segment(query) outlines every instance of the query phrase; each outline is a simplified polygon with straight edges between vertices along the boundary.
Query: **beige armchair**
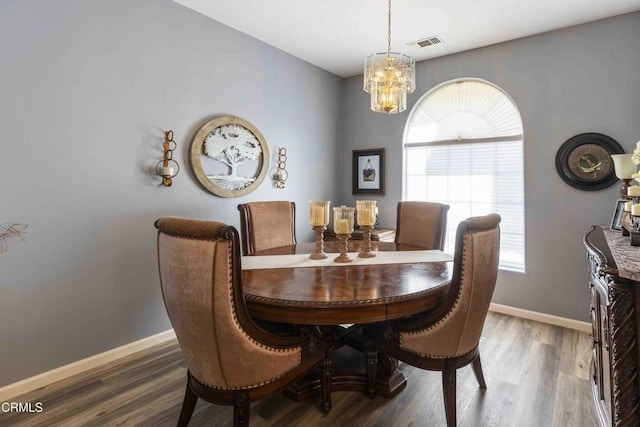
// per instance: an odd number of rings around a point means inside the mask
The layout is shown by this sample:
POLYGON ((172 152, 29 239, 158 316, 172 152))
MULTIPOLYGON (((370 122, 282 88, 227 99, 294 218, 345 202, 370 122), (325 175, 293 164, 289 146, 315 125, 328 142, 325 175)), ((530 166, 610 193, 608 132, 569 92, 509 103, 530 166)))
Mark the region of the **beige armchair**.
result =
POLYGON ((409 201, 402 201, 397 204, 396 232, 395 243, 416 246, 426 249, 443 249, 445 240, 447 220, 449 205, 433 202, 409 201))
MULTIPOLYGON (((242 290, 239 241, 237 229, 222 223, 167 217, 156 221, 159 272, 162 292, 168 314, 188 368, 186 390, 178 425, 183 427, 188 424, 198 399, 234 407, 234 425, 249 425, 249 403, 282 390, 289 384, 318 365, 323 364, 324 374, 330 379, 331 360, 325 360, 325 349, 320 341, 311 333, 295 336, 282 336, 271 334, 255 324, 249 315, 242 290)), ((329 391, 323 388, 323 400, 329 396, 329 391)), ((323 381, 323 386, 330 387, 329 382, 323 381)))
POLYGON ((296 244, 295 225, 295 203, 287 201, 261 201, 237 205, 240 212, 240 231, 242 238, 242 247, 243 255, 252 255, 256 252, 272 248, 296 244))
POLYGON ((448 426, 456 426, 456 369, 471 363, 480 387, 486 388, 481 365, 478 346, 485 320, 494 290, 498 271, 500 236, 500 216, 494 213, 486 216, 470 218, 460 223, 457 229, 452 281, 445 302, 434 311, 383 325, 378 325, 377 329, 368 331, 379 351, 399 360, 422 369, 442 371, 445 412, 448 426))

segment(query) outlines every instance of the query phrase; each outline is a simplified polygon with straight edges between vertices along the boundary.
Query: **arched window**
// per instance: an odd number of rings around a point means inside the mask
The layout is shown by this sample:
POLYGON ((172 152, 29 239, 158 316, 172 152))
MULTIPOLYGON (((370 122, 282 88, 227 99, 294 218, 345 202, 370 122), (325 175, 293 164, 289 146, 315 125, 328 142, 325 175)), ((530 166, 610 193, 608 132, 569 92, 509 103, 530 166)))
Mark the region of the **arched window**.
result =
POLYGON ((501 89, 492 83, 477 78, 463 78, 443 83, 431 89, 416 103, 408 117, 403 137, 404 165, 403 199, 442 202, 450 205, 445 250, 453 254, 456 229, 458 223, 468 217, 496 212, 502 216, 500 267, 520 271, 525 269, 524 244, 524 206, 523 129, 521 117, 513 100, 501 89))

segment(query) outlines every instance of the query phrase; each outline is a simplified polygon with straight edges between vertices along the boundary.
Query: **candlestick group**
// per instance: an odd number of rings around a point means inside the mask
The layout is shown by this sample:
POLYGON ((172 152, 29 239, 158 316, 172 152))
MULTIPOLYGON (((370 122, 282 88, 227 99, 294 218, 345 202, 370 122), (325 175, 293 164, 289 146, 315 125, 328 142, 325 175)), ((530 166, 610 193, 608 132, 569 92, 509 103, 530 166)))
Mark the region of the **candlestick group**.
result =
MULTIPOLYGON (((343 205, 333 208, 333 229, 340 243, 340 255, 333 261, 338 262, 350 262, 353 260, 347 256, 348 246, 348 241, 354 231, 355 219, 356 213, 358 218, 358 222, 362 230, 363 242, 359 257, 374 257, 375 253, 371 251, 371 231, 376 223, 377 211, 376 201, 363 200, 365 201, 356 201, 356 208, 343 205)), ((315 259, 323 259, 327 257, 324 251, 323 243, 324 239, 324 231, 329 223, 330 201, 325 201, 311 200, 309 206, 309 217, 310 223, 316 235, 316 248, 310 258, 315 259)))
MULTIPOLYGON (((355 208, 343 205, 333 208, 333 229, 336 234, 348 234, 353 232, 355 223, 354 214, 356 214, 358 225, 363 226, 374 226, 376 222, 376 218, 377 210, 376 201, 364 200, 357 200, 355 208)), ((309 218, 311 226, 327 226, 330 221, 330 201, 325 201, 311 200, 309 206, 309 218)))

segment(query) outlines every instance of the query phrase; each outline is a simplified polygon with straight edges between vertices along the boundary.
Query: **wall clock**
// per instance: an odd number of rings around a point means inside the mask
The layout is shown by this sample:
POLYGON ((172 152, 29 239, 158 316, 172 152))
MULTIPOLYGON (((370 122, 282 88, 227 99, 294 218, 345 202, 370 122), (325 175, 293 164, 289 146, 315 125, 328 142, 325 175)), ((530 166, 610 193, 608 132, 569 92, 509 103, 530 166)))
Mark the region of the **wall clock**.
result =
POLYGON ((582 190, 592 191, 606 188, 617 182, 613 162, 610 155, 624 153, 624 150, 617 141, 610 137, 599 133, 583 133, 570 138, 562 144, 556 155, 555 163, 557 171, 562 179, 572 187, 582 190))
POLYGON ((226 116, 213 119, 205 123, 197 132, 194 137, 191 148, 191 164, 196 177, 205 188, 212 193, 221 197, 237 197, 245 195, 256 189, 264 179, 267 173, 269 157, 268 148, 263 136, 257 128, 249 122, 241 118, 232 116, 226 116))

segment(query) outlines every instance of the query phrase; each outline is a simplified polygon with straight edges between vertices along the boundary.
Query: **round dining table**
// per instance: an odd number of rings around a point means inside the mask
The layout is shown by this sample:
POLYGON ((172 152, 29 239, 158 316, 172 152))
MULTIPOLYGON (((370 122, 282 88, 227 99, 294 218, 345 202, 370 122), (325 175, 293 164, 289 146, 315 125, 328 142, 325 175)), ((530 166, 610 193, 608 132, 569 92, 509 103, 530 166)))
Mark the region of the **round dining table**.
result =
MULTIPOLYGON (((433 262, 388 263, 357 265, 330 263, 321 266, 253 269, 242 271, 243 288, 250 313, 254 317, 270 321, 308 325, 338 325, 347 323, 364 324, 391 320, 431 310, 442 302, 449 288, 452 272, 452 263, 443 261, 433 262)), ((296 254, 311 254, 315 246, 311 242, 257 252, 256 256, 296 254)), ((373 251, 416 251, 422 248, 388 242, 372 242, 373 251)), ((329 259, 335 258, 338 250, 337 242, 325 242, 324 247, 329 259)), ((361 242, 353 242, 349 248, 356 253, 361 242)))
MULTIPOLYGON (((324 249, 329 259, 321 266, 306 266, 242 269, 243 288, 249 312, 253 317, 267 321, 300 325, 328 326, 353 325, 344 329, 356 329, 360 325, 389 321, 431 310, 439 306, 445 299, 452 276, 453 264, 449 261, 418 261, 404 262, 386 263, 373 261, 363 265, 356 262, 344 264, 331 262, 338 254, 338 242, 325 242, 324 249)), ((346 348, 342 357, 336 352, 336 372, 333 377, 332 391, 358 390, 374 394, 366 375, 362 370, 362 354, 367 352, 361 339, 362 335, 346 334, 340 345, 346 348)), ((406 386, 406 379, 398 369, 398 361, 385 357, 376 358, 377 368, 374 393, 386 397, 392 397, 406 386)), ((313 378, 305 378, 288 388, 287 394, 296 401, 310 397, 319 392, 319 382, 313 378)), ((265 256, 300 254, 311 254, 315 247, 313 243, 303 243, 259 252, 254 255, 269 261, 265 256)), ((372 242, 373 252, 396 251, 418 251, 422 248, 388 242, 372 242)), ((357 252, 362 242, 349 243, 349 251, 357 252)), ((352 258, 358 257, 356 253, 349 253, 352 258)))

